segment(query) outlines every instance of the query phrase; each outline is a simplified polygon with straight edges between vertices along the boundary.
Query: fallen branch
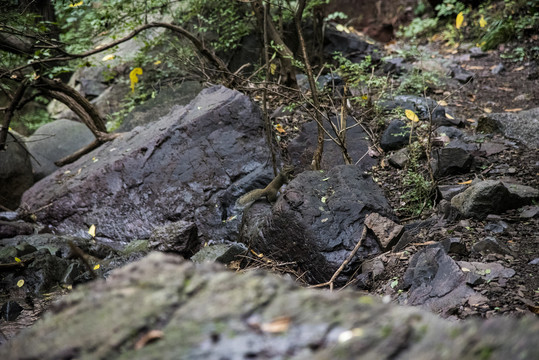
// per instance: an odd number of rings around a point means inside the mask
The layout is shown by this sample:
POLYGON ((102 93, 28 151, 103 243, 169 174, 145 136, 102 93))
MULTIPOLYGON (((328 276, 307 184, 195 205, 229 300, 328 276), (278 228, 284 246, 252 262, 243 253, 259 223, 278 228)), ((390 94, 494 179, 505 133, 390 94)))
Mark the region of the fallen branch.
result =
POLYGON ((362 234, 360 239, 352 251, 349 255, 347 259, 345 259, 341 265, 333 275, 330 280, 324 283, 318 284, 309 287, 314 288, 328 286, 330 287, 330 291, 333 291, 335 278, 336 279, 355 255, 366 238, 367 232, 367 228, 364 224, 362 234))

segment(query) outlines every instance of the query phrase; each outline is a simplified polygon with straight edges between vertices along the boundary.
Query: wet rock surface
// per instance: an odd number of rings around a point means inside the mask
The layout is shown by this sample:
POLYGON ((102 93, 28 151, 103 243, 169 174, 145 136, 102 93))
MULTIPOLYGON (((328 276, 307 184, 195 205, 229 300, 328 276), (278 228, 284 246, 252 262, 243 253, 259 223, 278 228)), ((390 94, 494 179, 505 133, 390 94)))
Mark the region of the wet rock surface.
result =
POLYGON ((445 321, 419 309, 386 305, 369 296, 358 297, 357 293, 349 291, 334 293, 301 288, 290 282, 260 271, 238 275, 211 264, 197 266, 171 255, 152 253, 148 257, 113 272, 107 281, 100 280, 81 287, 54 305, 49 315, 33 327, 28 329, 0 349, 0 357, 12 359, 49 359, 72 358, 115 359, 201 359, 254 357, 268 359, 338 358, 343 354, 359 354, 366 358, 468 358, 489 349, 490 359, 504 359, 520 354, 528 358, 536 358, 539 354, 535 342, 539 324, 532 318, 515 319, 501 318, 478 322, 473 320, 457 323, 445 321))
POLYGON ((6 150, 0 152, 0 203, 3 207, 2 210, 14 210, 19 206, 22 195, 33 183, 32 167, 29 155, 25 148, 23 138, 8 132, 6 140, 6 150))
MULTIPOLYGON (((245 213, 241 233, 241 241, 264 254, 271 254, 271 258, 286 262, 294 262, 305 280, 311 284, 322 283, 329 280, 354 247, 361 237, 365 217, 372 211, 393 219, 393 213, 379 188, 357 166, 336 166, 328 171, 315 172, 311 171, 303 172, 290 182, 283 194, 272 207, 263 202, 256 203, 245 213)), ((341 286, 353 273, 354 267, 369 256, 379 253, 381 249, 374 237, 368 235, 360 249, 338 281, 341 286)))
POLYGON ((181 219, 196 224, 200 243, 212 239, 216 240, 237 239, 237 223, 222 223, 233 201, 252 179, 271 172, 266 165, 268 157, 265 147, 259 110, 246 96, 223 87, 214 87, 204 90, 188 107, 178 107, 159 121, 146 129, 139 128, 110 143, 105 144, 98 149, 39 182, 25 194, 24 201, 26 210, 35 213, 38 221, 55 231, 88 238, 87 229, 94 223, 97 229, 97 238, 109 243, 124 244, 134 239, 147 239, 155 227, 181 219), (252 177, 241 177, 250 172, 252 177))

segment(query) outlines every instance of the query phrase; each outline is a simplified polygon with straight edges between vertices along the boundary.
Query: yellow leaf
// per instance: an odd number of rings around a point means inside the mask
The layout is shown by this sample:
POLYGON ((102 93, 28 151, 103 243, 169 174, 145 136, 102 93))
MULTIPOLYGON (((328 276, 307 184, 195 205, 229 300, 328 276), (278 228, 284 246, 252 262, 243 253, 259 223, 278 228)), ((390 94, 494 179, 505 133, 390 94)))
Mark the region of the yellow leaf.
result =
POLYGON ((162 63, 160 62, 162 61, 158 60, 153 63, 154 65, 158 65, 162 63))
POLYGON ((96 233, 96 226, 93 224, 92 224, 89 229, 88 232, 92 237, 95 237, 96 233))
POLYGON ((272 75, 276 75, 275 74, 277 68, 277 65, 272 63, 271 65, 270 63, 270 72, 272 75))
POLYGON ((437 102, 439 103, 438 104, 441 106, 447 106, 448 104, 445 100, 441 100, 437 102))
POLYGON ((481 15, 481 17, 479 21, 479 24, 481 28, 485 27, 487 23, 486 20, 485 20, 483 15, 481 15))
POLYGON ((346 28, 341 24, 337 24, 336 26, 336 30, 341 32, 345 32, 346 28))
POLYGON ((283 134, 287 133, 286 132, 282 126, 281 124, 277 124, 276 123, 275 128, 279 133, 283 134))
POLYGON ((458 185, 464 185, 471 184, 472 182, 472 180, 467 180, 469 181, 466 181, 458 183, 458 185))
POLYGON ((486 107, 483 109, 485 113, 491 113, 492 111, 492 109, 487 107, 486 107))
POLYGON ((461 27, 464 20, 463 12, 461 12, 457 15, 456 20, 456 28, 459 29, 461 28, 459 27, 461 27))
POLYGON ((107 61, 111 60, 115 58, 115 55, 114 54, 110 54, 105 56, 102 58, 102 61, 107 61))
POLYGON ((132 92, 134 92, 135 84, 139 82, 137 75, 142 75, 143 73, 143 72, 142 68, 138 67, 136 67, 131 71, 129 76, 130 78, 131 84, 131 88, 132 92))
POLYGON ((69 4, 69 7, 77 7, 82 5, 83 3, 83 1, 80 1, 80 2, 73 4, 74 3, 69 4))
POLYGON ((362 98, 363 100, 367 100, 368 98, 368 96, 367 95, 363 95, 362 98))
POLYGON ((17 263, 20 263, 21 261, 21 259, 17 257, 14 258, 17 263))
POLYGON ((23 279, 20 279, 17 283, 17 285, 19 288, 23 286, 25 282, 23 279))
POLYGON ((451 114, 445 113, 445 114, 446 118, 450 119, 454 119, 455 118, 450 115, 451 114))
POLYGON ((98 270, 100 268, 100 264, 96 264, 93 268, 93 270, 98 270))
POLYGON ((406 109, 405 112, 406 117, 410 120, 414 122, 418 122, 419 120, 417 115, 412 110, 406 109))
POLYGON ((326 195, 325 197, 324 195, 321 199, 322 204, 323 203, 326 203, 327 199, 326 195))

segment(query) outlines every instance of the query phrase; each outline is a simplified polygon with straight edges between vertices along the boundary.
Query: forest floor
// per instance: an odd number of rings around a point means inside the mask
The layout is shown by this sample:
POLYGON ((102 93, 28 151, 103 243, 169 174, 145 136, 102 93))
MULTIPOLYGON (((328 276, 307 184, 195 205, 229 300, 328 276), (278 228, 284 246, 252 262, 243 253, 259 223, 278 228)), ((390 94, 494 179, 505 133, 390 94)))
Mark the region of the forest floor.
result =
MULTIPOLYGON (((519 210, 513 210, 484 220, 462 219, 446 223, 442 229, 428 228, 419 233, 412 246, 406 248, 410 256, 403 257, 385 270, 383 277, 378 278, 372 292, 383 294, 387 289, 387 283, 396 277, 401 277, 408 265, 408 260, 413 253, 428 244, 449 237, 460 237, 470 247, 477 241, 492 235, 510 247, 515 256, 503 255, 472 255, 466 258, 452 257, 456 260, 476 261, 480 262, 499 261, 503 266, 515 270, 516 274, 508 280, 506 284, 486 283, 474 288, 489 299, 488 303, 468 304, 455 310, 453 315, 460 319, 472 316, 488 317, 500 314, 520 315, 536 310, 539 303, 539 264, 529 264, 533 260, 539 258, 539 218, 524 219, 519 216, 519 210), (489 223, 505 223, 508 227, 501 233, 493 234, 484 228, 489 223)), ((466 133, 474 133, 475 125, 480 117, 490 113, 515 112, 539 107, 539 60, 529 61, 521 59, 505 59, 501 56, 503 48, 486 52, 484 56, 476 58, 466 56, 467 51, 456 51, 448 48, 439 43, 432 43, 428 45, 437 57, 451 58, 466 70, 475 73, 474 80, 464 86, 455 80, 449 80, 443 88, 428 95, 438 101, 444 100, 457 117, 467 121, 466 133), (505 70, 495 75, 490 71, 502 62, 505 70)), ((503 151, 480 158, 482 166, 471 173, 444 178, 439 184, 456 184, 476 179, 484 180, 510 178, 523 185, 539 188, 539 155, 537 149, 528 149, 519 145, 505 147, 503 151)), ((401 207, 401 196, 405 187, 394 180, 403 178, 402 170, 387 167, 376 170, 376 174, 384 185, 384 190, 394 209, 401 207)), ((529 48, 539 45, 538 36, 534 35, 528 41, 517 45, 529 48)), ((422 218, 426 219, 436 211, 432 209, 423 213, 422 218)))

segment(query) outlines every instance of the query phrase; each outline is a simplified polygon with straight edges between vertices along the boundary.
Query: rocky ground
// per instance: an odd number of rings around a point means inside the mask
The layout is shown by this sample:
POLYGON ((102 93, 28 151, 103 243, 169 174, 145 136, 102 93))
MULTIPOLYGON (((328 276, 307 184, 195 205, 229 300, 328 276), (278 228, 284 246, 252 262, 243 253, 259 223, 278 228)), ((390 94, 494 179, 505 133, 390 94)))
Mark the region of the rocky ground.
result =
MULTIPOLYGON (((539 299, 539 275, 537 277, 539 252, 539 217, 521 218, 519 210, 511 210, 501 214, 492 216, 484 220, 477 220, 472 218, 443 222, 443 227, 427 227, 418 233, 411 246, 406 247, 406 253, 388 255, 399 259, 386 268, 383 277, 377 279, 373 285, 374 292, 382 294, 388 290, 387 283, 404 272, 408 265, 409 256, 429 244, 448 237, 461 238, 469 250, 477 241, 493 235, 513 251, 510 255, 496 254, 488 255, 472 254, 468 256, 454 255, 454 259, 483 262, 497 262, 508 268, 515 270, 515 275, 502 284, 494 281, 478 285, 474 288, 487 297, 487 301, 454 309, 452 315, 462 318, 473 316, 487 317, 502 314, 522 315, 535 310, 539 299)), ((432 92, 431 97, 439 101, 444 100, 458 118, 466 119, 466 133, 481 135, 475 128, 480 118, 491 113, 514 112, 538 107, 539 91, 538 83, 539 69, 538 61, 519 61, 503 59, 501 51, 517 44, 509 44, 477 56, 470 56, 470 51, 448 48, 439 43, 428 45, 429 51, 441 61, 448 59, 474 75, 473 80, 464 85, 454 79, 447 81, 446 85, 432 92), (503 64, 503 70, 499 73, 492 72, 498 64, 503 64)), ((530 149, 506 139, 499 135, 485 133, 484 142, 496 141, 503 145, 498 151, 477 157, 475 169, 469 173, 445 177, 439 180, 438 185, 454 185, 471 180, 513 179, 522 184, 539 189, 539 155, 537 149, 530 149)), ((406 187, 393 179, 403 178, 403 171, 390 167, 377 167, 375 173, 393 207, 398 210, 402 205, 401 196, 406 187)), ((527 43, 528 47, 537 46, 537 36, 527 43)), ((436 213, 434 209, 422 215, 423 220, 436 213)), ((401 211, 401 218, 409 217, 401 211)))

